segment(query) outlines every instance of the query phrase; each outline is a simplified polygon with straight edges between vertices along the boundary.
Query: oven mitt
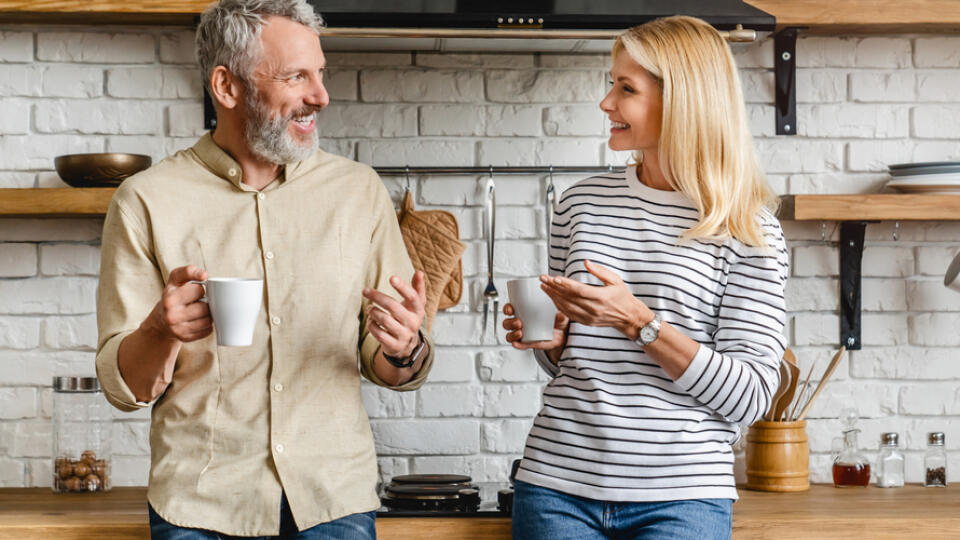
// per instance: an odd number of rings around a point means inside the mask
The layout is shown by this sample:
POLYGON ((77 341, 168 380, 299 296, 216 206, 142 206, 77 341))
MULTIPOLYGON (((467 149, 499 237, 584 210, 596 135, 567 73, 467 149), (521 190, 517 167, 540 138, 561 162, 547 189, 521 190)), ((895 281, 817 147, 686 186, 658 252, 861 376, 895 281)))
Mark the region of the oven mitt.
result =
POLYGON ((462 295, 463 283, 461 256, 466 246, 460 241, 457 221, 452 213, 441 210, 418 211, 414 209, 412 195, 408 190, 404 197, 398 217, 402 234, 408 254, 415 269, 424 271, 426 278, 426 313, 428 324, 428 329, 432 327, 432 323, 437 310, 452 307, 458 303, 462 295))

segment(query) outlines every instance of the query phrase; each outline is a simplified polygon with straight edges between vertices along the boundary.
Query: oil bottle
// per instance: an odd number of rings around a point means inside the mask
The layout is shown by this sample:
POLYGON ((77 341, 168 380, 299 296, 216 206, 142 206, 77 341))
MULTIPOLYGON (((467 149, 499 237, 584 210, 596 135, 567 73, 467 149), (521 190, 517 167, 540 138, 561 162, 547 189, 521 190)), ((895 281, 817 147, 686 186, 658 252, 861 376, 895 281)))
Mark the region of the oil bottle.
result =
POLYGON ((867 458, 858 451, 858 434, 860 430, 855 427, 858 417, 856 409, 844 409, 841 413, 841 419, 843 423, 843 438, 842 447, 834 461, 832 470, 835 487, 867 487, 870 480, 870 464, 867 458))

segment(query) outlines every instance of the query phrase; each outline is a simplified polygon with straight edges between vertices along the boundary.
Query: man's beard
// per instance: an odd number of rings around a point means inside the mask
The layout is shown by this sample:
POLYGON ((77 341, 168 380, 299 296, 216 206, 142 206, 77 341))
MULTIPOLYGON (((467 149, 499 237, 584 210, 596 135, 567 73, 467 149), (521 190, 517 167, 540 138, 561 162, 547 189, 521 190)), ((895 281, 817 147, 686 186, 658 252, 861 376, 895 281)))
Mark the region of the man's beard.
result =
POLYGON ((287 164, 305 160, 319 148, 319 139, 315 129, 309 136, 309 142, 299 142, 288 132, 288 127, 293 118, 314 114, 319 111, 318 107, 305 106, 287 116, 273 117, 255 92, 247 92, 245 101, 249 114, 245 127, 245 139, 252 153, 260 159, 276 164, 287 164))

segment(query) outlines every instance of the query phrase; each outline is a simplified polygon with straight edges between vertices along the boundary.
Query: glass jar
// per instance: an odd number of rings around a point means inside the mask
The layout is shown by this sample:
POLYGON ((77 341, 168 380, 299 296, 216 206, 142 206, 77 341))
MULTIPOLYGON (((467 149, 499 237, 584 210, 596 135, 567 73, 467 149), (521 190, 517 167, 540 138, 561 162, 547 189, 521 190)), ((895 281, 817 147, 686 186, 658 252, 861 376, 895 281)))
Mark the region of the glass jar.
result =
POLYGON ((53 477, 52 488, 55 493, 109 491, 111 487, 111 464, 112 410, 101 392, 99 382, 95 377, 68 377, 58 376, 53 378, 53 430, 52 439, 53 477))
POLYGON ((855 409, 844 409, 841 413, 841 420, 844 426, 843 433, 843 442, 839 452, 834 459, 832 470, 835 487, 865 487, 869 485, 870 475, 870 462, 858 449, 858 434, 860 430, 855 427, 858 415, 855 409))
POLYGON ((924 466, 925 472, 924 485, 928 487, 946 487, 947 483, 946 474, 946 458, 944 432, 930 432, 928 435, 928 447, 924 457, 924 466))
POLYGON ((905 459, 903 454, 898 447, 898 434, 893 432, 890 432, 881 434, 881 441, 878 462, 877 487, 903 487, 904 483, 904 467, 905 459))

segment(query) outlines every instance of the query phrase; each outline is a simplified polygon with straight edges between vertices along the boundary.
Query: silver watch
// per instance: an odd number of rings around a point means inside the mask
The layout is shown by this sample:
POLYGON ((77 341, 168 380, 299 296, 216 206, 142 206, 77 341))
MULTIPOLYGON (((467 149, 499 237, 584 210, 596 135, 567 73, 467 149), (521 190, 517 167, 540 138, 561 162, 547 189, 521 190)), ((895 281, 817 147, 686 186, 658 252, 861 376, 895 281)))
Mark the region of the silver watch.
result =
POLYGON ((638 336, 635 342, 642 347, 650 344, 658 338, 661 326, 662 318, 657 314, 655 314, 654 319, 642 327, 640 328, 638 336))

